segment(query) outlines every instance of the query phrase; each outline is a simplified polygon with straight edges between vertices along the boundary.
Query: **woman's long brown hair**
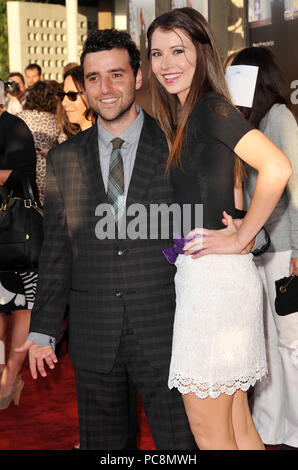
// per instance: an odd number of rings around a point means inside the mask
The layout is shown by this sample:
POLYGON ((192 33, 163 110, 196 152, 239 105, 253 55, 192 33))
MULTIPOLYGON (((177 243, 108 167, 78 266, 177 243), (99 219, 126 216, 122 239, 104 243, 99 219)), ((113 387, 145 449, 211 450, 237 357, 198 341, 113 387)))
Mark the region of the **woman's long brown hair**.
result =
MULTIPOLYGON (((184 105, 180 110, 179 123, 176 122, 175 109, 175 100, 177 104, 177 97, 169 94, 159 82, 152 72, 151 67, 149 67, 153 111, 161 128, 165 133, 170 151, 166 169, 169 171, 170 167, 181 167, 181 156, 183 141, 185 136, 187 123, 192 112, 199 99, 209 91, 213 91, 221 95, 231 103, 229 92, 226 83, 222 63, 209 24, 199 12, 191 8, 186 7, 169 11, 156 18, 151 24, 147 31, 148 45, 148 57, 151 62, 151 44, 153 32, 158 28, 167 31, 175 31, 179 36, 179 29, 183 31, 192 41, 196 49, 197 58, 196 67, 190 89, 184 105)), ((237 157, 235 161, 235 184, 240 186, 243 173, 243 166, 241 160, 237 157)), ((221 113, 221 109, 216 111, 221 113)))

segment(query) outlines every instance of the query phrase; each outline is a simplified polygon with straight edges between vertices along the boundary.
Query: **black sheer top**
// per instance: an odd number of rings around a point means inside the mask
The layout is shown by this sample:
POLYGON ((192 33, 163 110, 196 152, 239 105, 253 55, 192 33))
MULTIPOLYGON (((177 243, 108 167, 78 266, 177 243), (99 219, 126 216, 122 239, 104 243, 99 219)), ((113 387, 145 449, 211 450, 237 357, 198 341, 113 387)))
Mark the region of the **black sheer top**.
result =
MULTIPOLYGON (((235 158, 234 149, 238 142, 246 133, 254 128, 240 113, 221 96, 213 92, 210 92, 200 99, 190 117, 184 141, 182 153, 182 168, 172 168, 171 175, 176 201, 180 206, 187 204, 191 206, 191 218, 184 212, 184 226, 192 229, 196 227, 204 227, 210 229, 225 228, 221 221, 224 210, 234 217, 238 214, 234 205, 234 168, 235 158), (196 217, 195 204, 203 204, 203 223, 196 217)), ((179 235, 187 235, 187 228, 179 235)))

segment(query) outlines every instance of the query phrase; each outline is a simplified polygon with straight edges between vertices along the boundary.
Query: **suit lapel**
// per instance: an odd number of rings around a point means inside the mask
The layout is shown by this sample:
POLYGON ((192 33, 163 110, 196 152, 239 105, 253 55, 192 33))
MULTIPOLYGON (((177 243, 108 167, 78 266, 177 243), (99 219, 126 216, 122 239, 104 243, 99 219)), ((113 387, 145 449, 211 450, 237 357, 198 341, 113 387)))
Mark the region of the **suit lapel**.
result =
POLYGON ((87 185, 87 189, 91 195, 96 205, 103 202, 108 203, 102 176, 100 164, 98 144, 98 138, 97 125, 94 125, 91 130, 90 134, 84 135, 84 140, 82 140, 78 154, 80 168, 87 185))
POLYGON ((153 147, 152 143, 155 139, 159 140, 161 137, 156 135, 156 125, 153 119, 144 112, 144 122, 137 151, 134 167, 131 179, 126 202, 127 207, 132 204, 141 201, 150 187, 151 181, 156 171, 156 167, 160 159, 160 151, 157 143, 153 147))

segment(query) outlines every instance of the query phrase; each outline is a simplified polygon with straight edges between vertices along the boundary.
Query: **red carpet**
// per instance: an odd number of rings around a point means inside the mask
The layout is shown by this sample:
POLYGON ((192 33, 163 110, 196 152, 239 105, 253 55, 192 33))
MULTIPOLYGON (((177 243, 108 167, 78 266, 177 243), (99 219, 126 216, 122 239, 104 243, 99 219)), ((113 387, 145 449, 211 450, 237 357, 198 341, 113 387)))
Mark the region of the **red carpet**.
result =
MULTIPOLYGON (((13 402, 7 410, 0 410, 0 450, 70 450, 79 440, 76 394, 75 386, 74 371, 65 348, 62 347, 59 357, 59 362, 54 370, 49 372, 46 378, 38 378, 36 382, 32 379, 27 360, 22 373, 25 384, 19 406, 15 406, 13 402)), ((144 450, 154 449, 152 437, 141 403, 139 403, 139 425, 138 448, 144 450)))
MULTIPOLYGON (((35 450, 39 451, 64 450, 71 450, 73 446, 79 442, 77 407, 74 370, 64 343, 58 356, 59 361, 54 370, 49 371, 48 376, 44 378, 39 377, 36 381, 32 379, 27 360, 25 363, 22 373, 25 384, 19 406, 15 406, 13 402, 7 410, 0 410, 0 450, 35 450)), ((139 431, 138 438, 138 450, 155 450, 151 432, 140 399, 138 406, 139 431)), ((267 446, 268 450, 280 449, 280 446, 267 446)))

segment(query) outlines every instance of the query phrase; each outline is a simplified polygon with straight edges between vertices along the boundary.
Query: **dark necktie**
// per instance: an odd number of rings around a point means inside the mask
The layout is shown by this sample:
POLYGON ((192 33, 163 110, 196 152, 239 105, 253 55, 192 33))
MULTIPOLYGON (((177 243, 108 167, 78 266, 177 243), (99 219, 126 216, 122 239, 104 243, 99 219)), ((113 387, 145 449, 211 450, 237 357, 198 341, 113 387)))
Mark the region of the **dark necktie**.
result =
POLYGON ((114 208, 114 213, 116 222, 117 224, 120 218, 121 218, 124 205, 124 181, 123 162, 120 149, 124 141, 120 138, 117 137, 111 141, 113 146, 113 148, 110 159, 108 185, 107 194, 109 202, 114 208))

